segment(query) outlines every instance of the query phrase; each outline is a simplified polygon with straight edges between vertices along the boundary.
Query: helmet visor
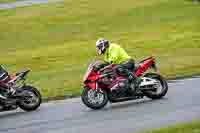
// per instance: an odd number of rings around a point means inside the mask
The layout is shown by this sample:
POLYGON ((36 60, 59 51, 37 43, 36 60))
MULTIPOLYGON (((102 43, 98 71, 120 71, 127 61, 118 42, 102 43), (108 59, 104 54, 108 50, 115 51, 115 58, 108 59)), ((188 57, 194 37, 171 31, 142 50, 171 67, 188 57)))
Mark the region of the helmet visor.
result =
POLYGON ((102 54, 103 49, 103 45, 99 44, 101 45, 97 45, 96 48, 96 50, 99 55, 102 54))

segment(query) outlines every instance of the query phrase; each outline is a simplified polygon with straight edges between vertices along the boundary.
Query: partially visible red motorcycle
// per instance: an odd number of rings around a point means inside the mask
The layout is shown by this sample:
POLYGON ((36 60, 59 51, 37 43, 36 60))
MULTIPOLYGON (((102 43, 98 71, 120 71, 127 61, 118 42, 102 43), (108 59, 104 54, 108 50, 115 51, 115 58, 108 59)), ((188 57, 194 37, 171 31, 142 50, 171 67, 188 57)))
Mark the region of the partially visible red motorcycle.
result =
POLYGON ((95 67, 99 65, 99 61, 95 59, 95 61, 90 64, 86 73, 84 76, 83 83, 83 91, 81 97, 83 103, 88 107, 92 109, 100 109, 104 107, 108 102, 109 101, 112 103, 121 102, 130 100, 134 100, 143 98, 145 96, 152 99, 159 99, 166 95, 166 94, 168 90, 168 85, 166 81, 162 76, 157 73, 156 74, 157 70, 155 59, 153 57, 149 57, 140 62, 140 63, 136 65, 135 70, 133 70, 136 77, 140 77, 141 79, 141 83, 137 86, 133 83, 129 83, 127 78, 119 75, 115 69, 117 65, 115 64, 111 64, 97 71, 96 72, 95 67), (155 70, 155 73, 148 73, 147 70, 151 69, 151 68, 155 70))

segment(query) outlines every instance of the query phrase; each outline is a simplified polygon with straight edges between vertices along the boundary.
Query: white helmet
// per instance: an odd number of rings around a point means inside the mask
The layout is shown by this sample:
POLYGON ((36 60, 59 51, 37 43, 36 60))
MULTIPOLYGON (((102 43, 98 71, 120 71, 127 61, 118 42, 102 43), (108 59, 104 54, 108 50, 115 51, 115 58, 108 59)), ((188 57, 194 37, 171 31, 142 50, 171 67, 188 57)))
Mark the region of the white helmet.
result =
POLYGON ((96 49, 98 53, 99 55, 100 53, 100 55, 104 53, 109 46, 109 41, 105 39, 101 38, 97 40, 96 43, 96 49))

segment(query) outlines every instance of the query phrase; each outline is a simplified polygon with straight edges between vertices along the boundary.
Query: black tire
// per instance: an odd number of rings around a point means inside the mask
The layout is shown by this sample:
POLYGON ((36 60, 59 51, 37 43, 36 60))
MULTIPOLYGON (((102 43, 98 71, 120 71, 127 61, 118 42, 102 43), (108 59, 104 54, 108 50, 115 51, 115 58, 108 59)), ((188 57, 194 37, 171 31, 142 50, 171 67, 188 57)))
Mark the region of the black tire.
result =
POLYGON ((20 108, 26 111, 33 111, 39 108, 42 101, 42 98, 40 93, 35 87, 31 86, 24 86, 23 89, 25 91, 29 91, 30 93, 30 90, 33 94, 34 92, 34 94, 38 99, 37 103, 36 104, 32 106, 28 106, 28 104, 24 104, 24 101, 22 100, 20 100, 18 104, 20 108))
POLYGON ((154 73, 148 73, 143 77, 146 77, 158 80, 158 82, 159 80, 162 86, 162 89, 160 93, 155 93, 152 91, 143 91, 144 95, 148 97, 148 98, 155 99, 159 99, 163 97, 167 94, 168 90, 168 86, 167 82, 161 75, 154 73))
POLYGON ((108 102, 108 96, 106 91, 102 89, 101 90, 101 95, 102 93, 104 98, 103 101, 101 104, 93 104, 88 101, 88 92, 92 89, 86 88, 84 88, 81 96, 82 102, 88 107, 95 110, 102 109, 104 106, 105 108, 105 106, 108 102))

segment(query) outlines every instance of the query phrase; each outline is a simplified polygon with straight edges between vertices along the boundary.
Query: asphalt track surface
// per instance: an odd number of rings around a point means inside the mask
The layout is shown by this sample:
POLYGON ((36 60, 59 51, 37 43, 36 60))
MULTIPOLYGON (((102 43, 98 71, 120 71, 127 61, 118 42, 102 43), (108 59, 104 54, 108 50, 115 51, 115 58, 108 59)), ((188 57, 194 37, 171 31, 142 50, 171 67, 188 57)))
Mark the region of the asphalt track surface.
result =
POLYGON ((67 100, 52 102, 43 104, 40 109, 34 112, 25 112, 19 109, 15 111, 5 112, 0 112, 0 133, 123 133, 132 133, 146 129, 151 128, 158 128, 173 125, 177 123, 188 122, 195 120, 200 119, 200 81, 199 77, 194 79, 181 80, 169 83, 169 91, 165 98, 158 100, 151 100, 147 98, 140 100, 125 102, 121 103, 109 104, 104 109, 96 111, 89 109, 82 104, 80 98, 71 99, 67 100))
POLYGON ((30 6, 38 4, 43 4, 50 3, 61 2, 64 0, 21 0, 19 1, 18 1, 10 3, 6 3, 0 4, 0 10, 12 9, 17 7, 21 7, 30 6))
MULTIPOLYGON (((150 128, 157 128, 169 126, 178 123, 183 122, 187 122, 200 119, 200 78, 193 79, 181 80, 169 83, 169 91, 166 97, 162 99, 158 100, 151 100, 147 98, 140 100, 126 102, 113 104, 109 104, 106 108, 98 111, 94 111, 87 108, 82 104, 80 98, 78 98, 67 100, 59 101, 43 104, 40 109, 34 112, 25 112, 19 109, 15 111, 5 112, 0 113, 0 133, 132 133, 150 128)), ((1 10, 19 7, 30 6, 36 4, 44 4, 50 2, 57 2, 59 1, 37 0, 29 0, 25 1, 20 1, 8 4, 0 4, 0 10, 1 10)))

